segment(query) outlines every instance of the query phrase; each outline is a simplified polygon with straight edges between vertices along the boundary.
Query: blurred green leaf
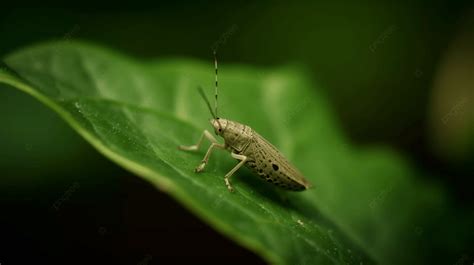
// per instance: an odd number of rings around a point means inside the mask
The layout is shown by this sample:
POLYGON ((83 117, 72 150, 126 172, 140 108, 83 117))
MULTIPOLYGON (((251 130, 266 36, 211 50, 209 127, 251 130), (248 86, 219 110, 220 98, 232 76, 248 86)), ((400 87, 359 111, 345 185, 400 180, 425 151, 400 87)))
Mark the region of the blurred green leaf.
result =
POLYGON ((137 61, 111 51, 88 44, 72 42, 57 42, 27 48, 6 57, 5 61, 12 72, 0 71, 0 81, 30 94, 54 110, 80 134, 105 156, 154 184, 159 189, 171 195, 215 228, 273 263, 284 264, 356 264, 418 262, 426 259, 429 253, 420 251, 427 247, 420 242, 429 242, 426 236, 436 229, 432 218, 442 216, 446 206, 443 193, 435 186, 417 182, 418 173, 397 156, 388 151, 379 149, 361 150, 351 147, 336 124, 318 87, 296 67, 269 69, 222 65, 220 69, 220 116, 248 124, 274 144, 305 174, 315 188, 300 193, 282 192, 261 181, 244 168, 233 179, 234 193, 228 192, 222 177, 236 162, 224 151, 213 155, 204 173, 196 174, 193 170, 203 157, 206 147, 198 153, 178 151, 177 145, 195 143, 204 129, 209 129, 209 113, 197 93, 197 85, 203 85, 210 93, 213 82, 213 64, 187 60, 137 61))

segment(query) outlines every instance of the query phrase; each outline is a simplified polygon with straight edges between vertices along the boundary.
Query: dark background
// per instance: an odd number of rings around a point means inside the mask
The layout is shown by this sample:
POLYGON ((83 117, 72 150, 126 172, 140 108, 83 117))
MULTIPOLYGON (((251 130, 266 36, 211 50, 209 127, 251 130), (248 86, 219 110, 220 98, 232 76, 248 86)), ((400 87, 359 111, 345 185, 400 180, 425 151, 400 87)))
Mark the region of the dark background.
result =
MULTIPOLYGON (((304 64, 323 88, 343 129, 356 145, 381 144, 390 146, 407 156, 414 164, 448 189, 452 199, 460 205, 473 205, 473 148, 463 151, 453 148, 442 148, 458 139, 437 138, 439 127, 433 126, 432 121, 441 119, 437 113, 436 82, 441 66, 452 50, 453 44, 467 34, 467 46, 473 44, 474 14, 472 1, 399 1, 355 2, 341 1, 287 3, 283 2, 179 3, 163 3, 156 7, 96 6, 85 8, 32 7, 28 8, 2 8, 0 20, 0 55, 4 55, 22 47, 39 41, 80 39, 97 42, 136 57, 147 59, 159 57, 190 57, 212 62, 212 46, 219 42, 220 63, 241 63, 268 67, 291 63, 304 64)), ((94 150, 53 113, 32 98, 15 90, 1 87, 0 92, 0 223, 0 264, 74 264, 158 264, 164 261, 172 262, 221 263, 262 262, 258 257, 215 232, 172 200, 143 181, 109 162, 94 150)), ((472 99, 474 86, 472 81, 472 89, 465 96, 472 99)), ((471 100, 467 107, 473 110, 471 100)))

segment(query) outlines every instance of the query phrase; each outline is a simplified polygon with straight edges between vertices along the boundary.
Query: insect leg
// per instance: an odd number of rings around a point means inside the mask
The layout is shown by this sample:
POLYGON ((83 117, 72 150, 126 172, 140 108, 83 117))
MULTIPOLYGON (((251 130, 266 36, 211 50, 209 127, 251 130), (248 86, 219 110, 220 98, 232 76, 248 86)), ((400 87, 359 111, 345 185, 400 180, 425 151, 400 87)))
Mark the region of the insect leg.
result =
POLYGON ((247 157, 247 156, 236 154, 232 152, 231 155, 232 157, 236 159, 241 160, 233 169, 226 174, 224 178, 227 187, 232 193, 233 189, 230 183, 230 178, 238 169, 244 165, 248 158, 247 157))
POLYGON ((224 144, 216 143, 218 142, 213 142, 208 149, 205 156, 204 157, 201 163, 198 167, 195 168, 195 172, 201 172, 205 167, 211 154, 215 147, 216 148, 225 149, 225 145, 224 144))
POLYGON ((195 145, 187 146, 180 145, 179 148, 179 149, 187 151, 197 151, 201 145, 204 138, 205 137, 212 143, 218 143, 216 139, 209 131, 205 130, 204 131, 199 140, 195 145))

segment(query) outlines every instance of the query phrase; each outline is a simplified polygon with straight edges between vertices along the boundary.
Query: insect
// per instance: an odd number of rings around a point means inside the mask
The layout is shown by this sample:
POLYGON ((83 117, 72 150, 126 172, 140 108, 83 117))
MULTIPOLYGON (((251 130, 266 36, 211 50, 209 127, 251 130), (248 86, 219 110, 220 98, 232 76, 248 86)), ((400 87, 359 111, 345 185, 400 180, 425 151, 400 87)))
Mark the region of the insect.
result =
POLYGON ((228 190, 232 192, 233 188, 230 182, 230 177, 239 169, 244 165, 256 174, 268 182, 287 190, 300 191, 308 189, 311 185, 297 169, 282 155, 280 151, 251 128, 238 122, 218 117, 217 107, 218 99, 217 58, 215 50, 214 53, 215 77, 215 107, 213 111, 210 103, 201 87, 199 87, 199 91, 205 102, 213 118, 210 122, 214 129, 215 134, 224 138, 224 144, 219 143, 213 135, 208 130, 204 130, 200 138, 196 144, 189 146, 179 146, 180 150, 191 151, 198 151, 203 142, 204 138, 209 140, 211 144, 200 164, 195 168, 195 172, 199 172, 203 171, 208 162, 211 153, 216 149, 222 149, 230 151, 231 156, 240 162, 226 174, 224 178, 228 190))

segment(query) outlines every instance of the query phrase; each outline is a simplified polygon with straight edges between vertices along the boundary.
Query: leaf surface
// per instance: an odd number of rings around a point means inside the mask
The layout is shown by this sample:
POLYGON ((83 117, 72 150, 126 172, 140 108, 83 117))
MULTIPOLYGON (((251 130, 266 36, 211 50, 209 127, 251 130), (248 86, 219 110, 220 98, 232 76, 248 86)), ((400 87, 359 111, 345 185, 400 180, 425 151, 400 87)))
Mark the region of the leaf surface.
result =
POLYGON ((391 151, 373 148, 363 150, 351 146, 338 126, 320 89, 300 68, 291 66, 274 69, 264 69, 238 65, 220 64, 219 113, 221 117, 235 120, 250 126, 272 143, 306 176, 315 188, 299 193, 283 192, 262 181, 245 169, 239 171, 232 179, 235 192, 229 193, 222 178, 236 163, 226 151, 215 151, 204 173, 196 174, 193 170, 200 162, 207 148, 207 143, 198 153, 184 152, 177 149, 178 144, 190 145, 196 143, 204 129, 213 130, 208 122, 210 115, 196 88, 201 84, 209 94, 213 93, 213 63, 178 59, 170 60, 140 61, 94 45, 76 42, 40 44, 14 53, 4 59, 10 70, 0 72, 0 82, 19 89, 33 96, 54 110, 103 155, 154 184, 157 188, 169 194, 216 229, 260 255, 270 262, 280 264, 358 264, 416 262, 423 258, 417 251, 417 245, 423 237, 416 232, 419 227, 429 229, 430 219, 444 203, 441 191, 435 187, 417 182, 417 172, 391 151))

